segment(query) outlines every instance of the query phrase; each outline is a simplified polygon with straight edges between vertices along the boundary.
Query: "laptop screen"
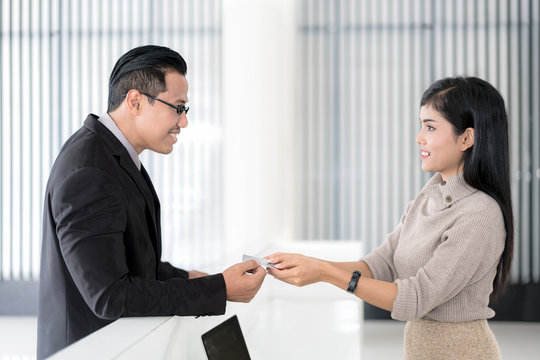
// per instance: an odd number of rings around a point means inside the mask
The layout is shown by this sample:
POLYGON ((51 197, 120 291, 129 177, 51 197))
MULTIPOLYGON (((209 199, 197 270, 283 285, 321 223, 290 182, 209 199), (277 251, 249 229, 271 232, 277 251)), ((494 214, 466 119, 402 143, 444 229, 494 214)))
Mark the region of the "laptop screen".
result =
POLYGON ((246 344, 236 314, 230 318, 202 335, 202 340, 207 356, 209 360, 250 360, 250 358, 246 344))

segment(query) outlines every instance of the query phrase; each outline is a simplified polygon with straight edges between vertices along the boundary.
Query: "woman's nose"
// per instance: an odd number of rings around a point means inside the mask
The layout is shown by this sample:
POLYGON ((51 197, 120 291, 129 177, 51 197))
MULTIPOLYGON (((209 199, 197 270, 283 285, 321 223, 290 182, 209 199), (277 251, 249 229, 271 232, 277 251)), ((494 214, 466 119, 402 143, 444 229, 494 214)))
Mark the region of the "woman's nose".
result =
POLYGON ((416 138, 416 142, 421 145, 425 142, 424 141, 423 133, 424 132, 420 131, 417 136, 416 138))

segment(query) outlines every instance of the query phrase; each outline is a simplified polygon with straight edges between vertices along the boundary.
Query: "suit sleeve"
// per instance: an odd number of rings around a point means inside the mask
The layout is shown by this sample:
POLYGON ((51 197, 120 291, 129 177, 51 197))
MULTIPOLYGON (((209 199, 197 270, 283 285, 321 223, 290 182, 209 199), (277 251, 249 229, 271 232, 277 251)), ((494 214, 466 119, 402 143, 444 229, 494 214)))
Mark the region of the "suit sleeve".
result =
POLYGON ((120 190, 111 177, 101 170, 94 168, 82 168, 70 174, 57 186, 51 192, 51 208, 54 218, 61 252, 71 276, 86 303, 98 317, 106 319, 115 319, 126 316, 204 315, 216 315, 225 313, 226 297, 225 283, 222 274, 215 275, 189 280, 184 277, 169 276, 176 272, 171 265, 160 264, 159 272, 167 275, 158 280, 131 276, 126 261, 124 242, 124 230, 128 221, 126 205, 122 199, 120 190))
POLYGON ((173 278, 178 278, 187 279, 189 278, 189 274, 186 270, 174 267, 170 263, 166 262, 160 262, 159 267, 159 271, 158 278, 161 280, 167 280, 173 278))

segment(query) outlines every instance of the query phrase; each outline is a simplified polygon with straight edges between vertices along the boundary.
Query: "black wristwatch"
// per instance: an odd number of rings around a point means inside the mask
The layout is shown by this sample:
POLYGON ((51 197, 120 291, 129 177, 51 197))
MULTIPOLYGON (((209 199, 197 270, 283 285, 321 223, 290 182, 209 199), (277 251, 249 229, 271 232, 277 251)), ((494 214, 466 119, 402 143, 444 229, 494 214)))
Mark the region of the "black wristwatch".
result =
POLYGON ((354 294, 355 290, 357 286, 358 280, 360 279, 361 275, 360 271, 356 270, 355 270, 349 283, 347 290, 347 292, 354 294))

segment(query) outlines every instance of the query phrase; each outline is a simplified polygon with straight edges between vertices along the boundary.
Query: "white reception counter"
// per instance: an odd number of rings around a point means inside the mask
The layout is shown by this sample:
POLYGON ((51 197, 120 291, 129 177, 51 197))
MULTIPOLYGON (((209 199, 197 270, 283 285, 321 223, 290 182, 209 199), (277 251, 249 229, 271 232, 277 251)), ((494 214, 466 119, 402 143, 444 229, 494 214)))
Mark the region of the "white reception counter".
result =
MULTIPOLYGON (((167 317, 123 318, 90 335, 49 358, 53 360, 74 359, 206 359, 201 339, 202 334, 233 315, 237 314, 252 360, 273 359, 324 359, 335 358, 338 354, 340 359, 360 359, 363 317, 362 302, 357 298, 328 284, 316 284, 301 288, 288 285, 268 276, 254 300, 250 304, 227 303, 226 315, 200 318, 175 316, 167 317)), ((280 246, 280 250, 298 252, 335 261, 350 261, 360 257, 362 251, 360 242, 301 242, 280 246)))

